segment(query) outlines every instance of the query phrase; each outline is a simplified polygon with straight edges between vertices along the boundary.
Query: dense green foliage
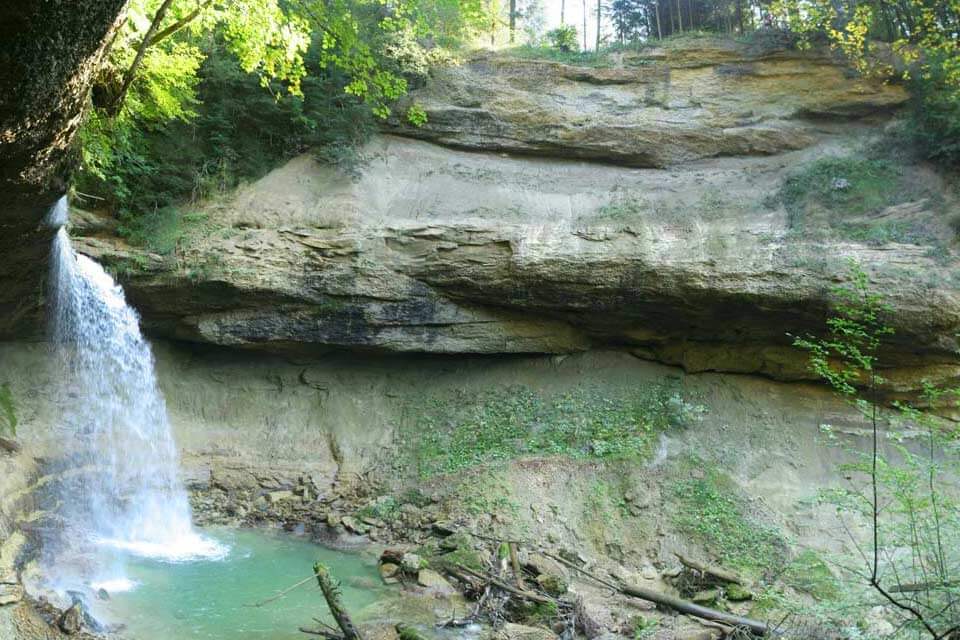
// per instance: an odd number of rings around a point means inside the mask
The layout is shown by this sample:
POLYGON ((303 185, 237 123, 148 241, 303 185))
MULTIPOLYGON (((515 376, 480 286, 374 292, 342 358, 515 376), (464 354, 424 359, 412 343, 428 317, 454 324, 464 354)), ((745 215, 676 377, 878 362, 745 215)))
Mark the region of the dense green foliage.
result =
MULTIPOLYGON (((392 103, 412 85, 423 81, 432 66, 451 62, 450 47, 475 36, 488 26, 488 4, 480 0, 407 0, 387 6, 375 0, 314 1, 243 0, 222 5, 209 1, 189 4, 184 0, 135 0, 93 93, 94 105, 80 133, 82 164, 77 189, 116 210, 125 221, 122 231, 161 226, 165 208, 211 196, 247 178, 258 176, 293 154, 312 148, 318 156, 351 171, 358 165, 357 149, 376 127, 376 120, 390 116, 392 103), (159 220, 145 223, 135 219, 155 215, 159 220)), ((427 114, 416 104, 399 116, 423 125, 427 114)))
POLYGON ((930 159, 942 164, 953 166, 960 166, 960 94, 949 71, 950 60, 948 55, 943 53, 933 53, 926 58, 925 73, 912 78, 910 82, 913 103, 912 108, 911 129, 914 133, 918 148, 930 159))
POLYGON ((913 129, 921 150, 931 158, 954 165, 960 160, 960 127, 957 120, 960 91, 960 6, 956 1, 923 0, 775 0, 771 7, 779 24, 804 37, 803 44, 826 39, 847 56, 862 73, 909 80, 916 98, 913 129))
POLYGON ((686 424, 697 418, 702 408, 689 403, 676 391, 664 386, 652 388, 644 392, 611 396, 589 388, 548 396, 525 387, 518 386, 476 394, 459 393, 452 397, 439 397, 417 407, 405 427, 412 437, 403 439, 412 446, 407 455, 421 477, 453 472, 488 462, 537 455, 562 455, 584 459, 607 459, 645 457, 650 454, 660 432, 686 424))
POLYGON ((570 52, 576 50, 578 46, 577 32, 576 28, 570 25, 562 25, 550 31, 546 34, 551 46, 562 52, 570 52))

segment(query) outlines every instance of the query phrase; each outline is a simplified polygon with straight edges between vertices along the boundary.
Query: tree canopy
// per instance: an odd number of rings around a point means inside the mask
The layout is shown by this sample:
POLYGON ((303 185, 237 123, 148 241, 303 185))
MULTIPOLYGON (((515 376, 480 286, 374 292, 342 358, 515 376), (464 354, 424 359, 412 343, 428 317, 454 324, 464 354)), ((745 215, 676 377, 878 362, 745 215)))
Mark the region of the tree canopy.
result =
MULTIPOLYGON (((78 184, 92 195, 103 198, 123 214, 139 214, 207 193, 213 183, 231 187, 237 179, 258 175, 278 159, 312 146, 322 158, 344 161, 372 129, 371 121, 390 116, 392 105, 413 83, 422 82, 431 66, 449 61, 454 49, 490 27, 490 0, 141 0, 133 0, 92 93, 93 104, 81 133, 82 166, 78 184)), ((421 124, 426 114, 415 104, 402 117, 421 124)))

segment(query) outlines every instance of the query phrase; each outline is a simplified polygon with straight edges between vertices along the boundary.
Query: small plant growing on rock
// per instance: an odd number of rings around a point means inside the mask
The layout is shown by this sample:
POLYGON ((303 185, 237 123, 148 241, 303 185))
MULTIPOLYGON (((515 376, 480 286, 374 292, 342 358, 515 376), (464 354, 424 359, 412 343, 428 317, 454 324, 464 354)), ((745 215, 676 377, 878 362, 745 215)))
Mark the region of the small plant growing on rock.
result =
POLYGON ((5 383, 0 386, 0 436, 16 437, 16 428, 18 423, 13 396, 8 383, 5 383))

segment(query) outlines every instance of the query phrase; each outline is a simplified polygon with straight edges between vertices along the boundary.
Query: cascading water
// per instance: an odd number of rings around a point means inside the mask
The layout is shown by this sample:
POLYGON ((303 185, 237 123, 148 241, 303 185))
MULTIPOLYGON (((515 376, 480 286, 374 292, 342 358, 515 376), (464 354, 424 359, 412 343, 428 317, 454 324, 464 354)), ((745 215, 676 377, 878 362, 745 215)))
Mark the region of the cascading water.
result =
POLYGON ((140 332, 137 313, 126 304, 122 290, 96 262, 74 251, 64 227, 67 203, 65 197, 49 212, 48 225, 59 227, 53 245, 50 266, 50 331, 59 365, 64 478, 58 489, 59 511, 64 524, 52 545, 61 570, 63 557, 85 557, 81 579, 89 585, 109 582, 115 590, 125 583, 121 555, 130 553, 175 561, 222 555, 220 545, 196 533, 191 522, 191 511, 183 485, 177 477, 178 457, 163 399, 155 378, 152 351, 140 332), (90 560, 91 554, 107 549, 119 552, 110 559, 90 560))

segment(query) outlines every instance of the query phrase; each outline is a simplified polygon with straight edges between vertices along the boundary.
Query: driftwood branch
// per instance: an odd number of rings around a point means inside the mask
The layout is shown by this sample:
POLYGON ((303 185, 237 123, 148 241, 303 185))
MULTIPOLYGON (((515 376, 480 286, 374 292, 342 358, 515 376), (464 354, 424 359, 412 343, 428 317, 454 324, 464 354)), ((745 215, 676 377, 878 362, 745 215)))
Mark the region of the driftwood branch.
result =
POLYGON ((923 592, 936 589, 950 588, 960 586, 960 581, 947 581, 943 582, 919 583, 908 583, 889 587, 887 590, 892 593, 908 593, 923 592))
POLYGON ((722 582, 743 585, 742 579, 737 575, 719 567, 703 564, 687 557, 679 553, 673 553, 684 566, 697 572, 702 575, 712 577, 722 582))
POLYGON ((674 610, 678 612, 735 627, 743 627, 758 636, 766 636, 770 631, 768 625, 762 622, 701 606, 679 598, 640 587, 628 585, 617 585, 594 574, 589 572, 557 555, 546 553, 551 558, 607 587, 625 595, 645 600, 674 610))
POLYGON ((280 591, 275 595, 260 601, 253 603, 245 604, 246 607, 260 607, 279 599, 295 589, 313 580, 316 577, 312 575, 280 591))
POLYGON ((455 566, 458 570, 488 582, 501 589, 532 601, 545 604, 555 602, 553 599, 530 591, 519 589, 493 576, 485 576, 465 566, 459 564, 455 566))

